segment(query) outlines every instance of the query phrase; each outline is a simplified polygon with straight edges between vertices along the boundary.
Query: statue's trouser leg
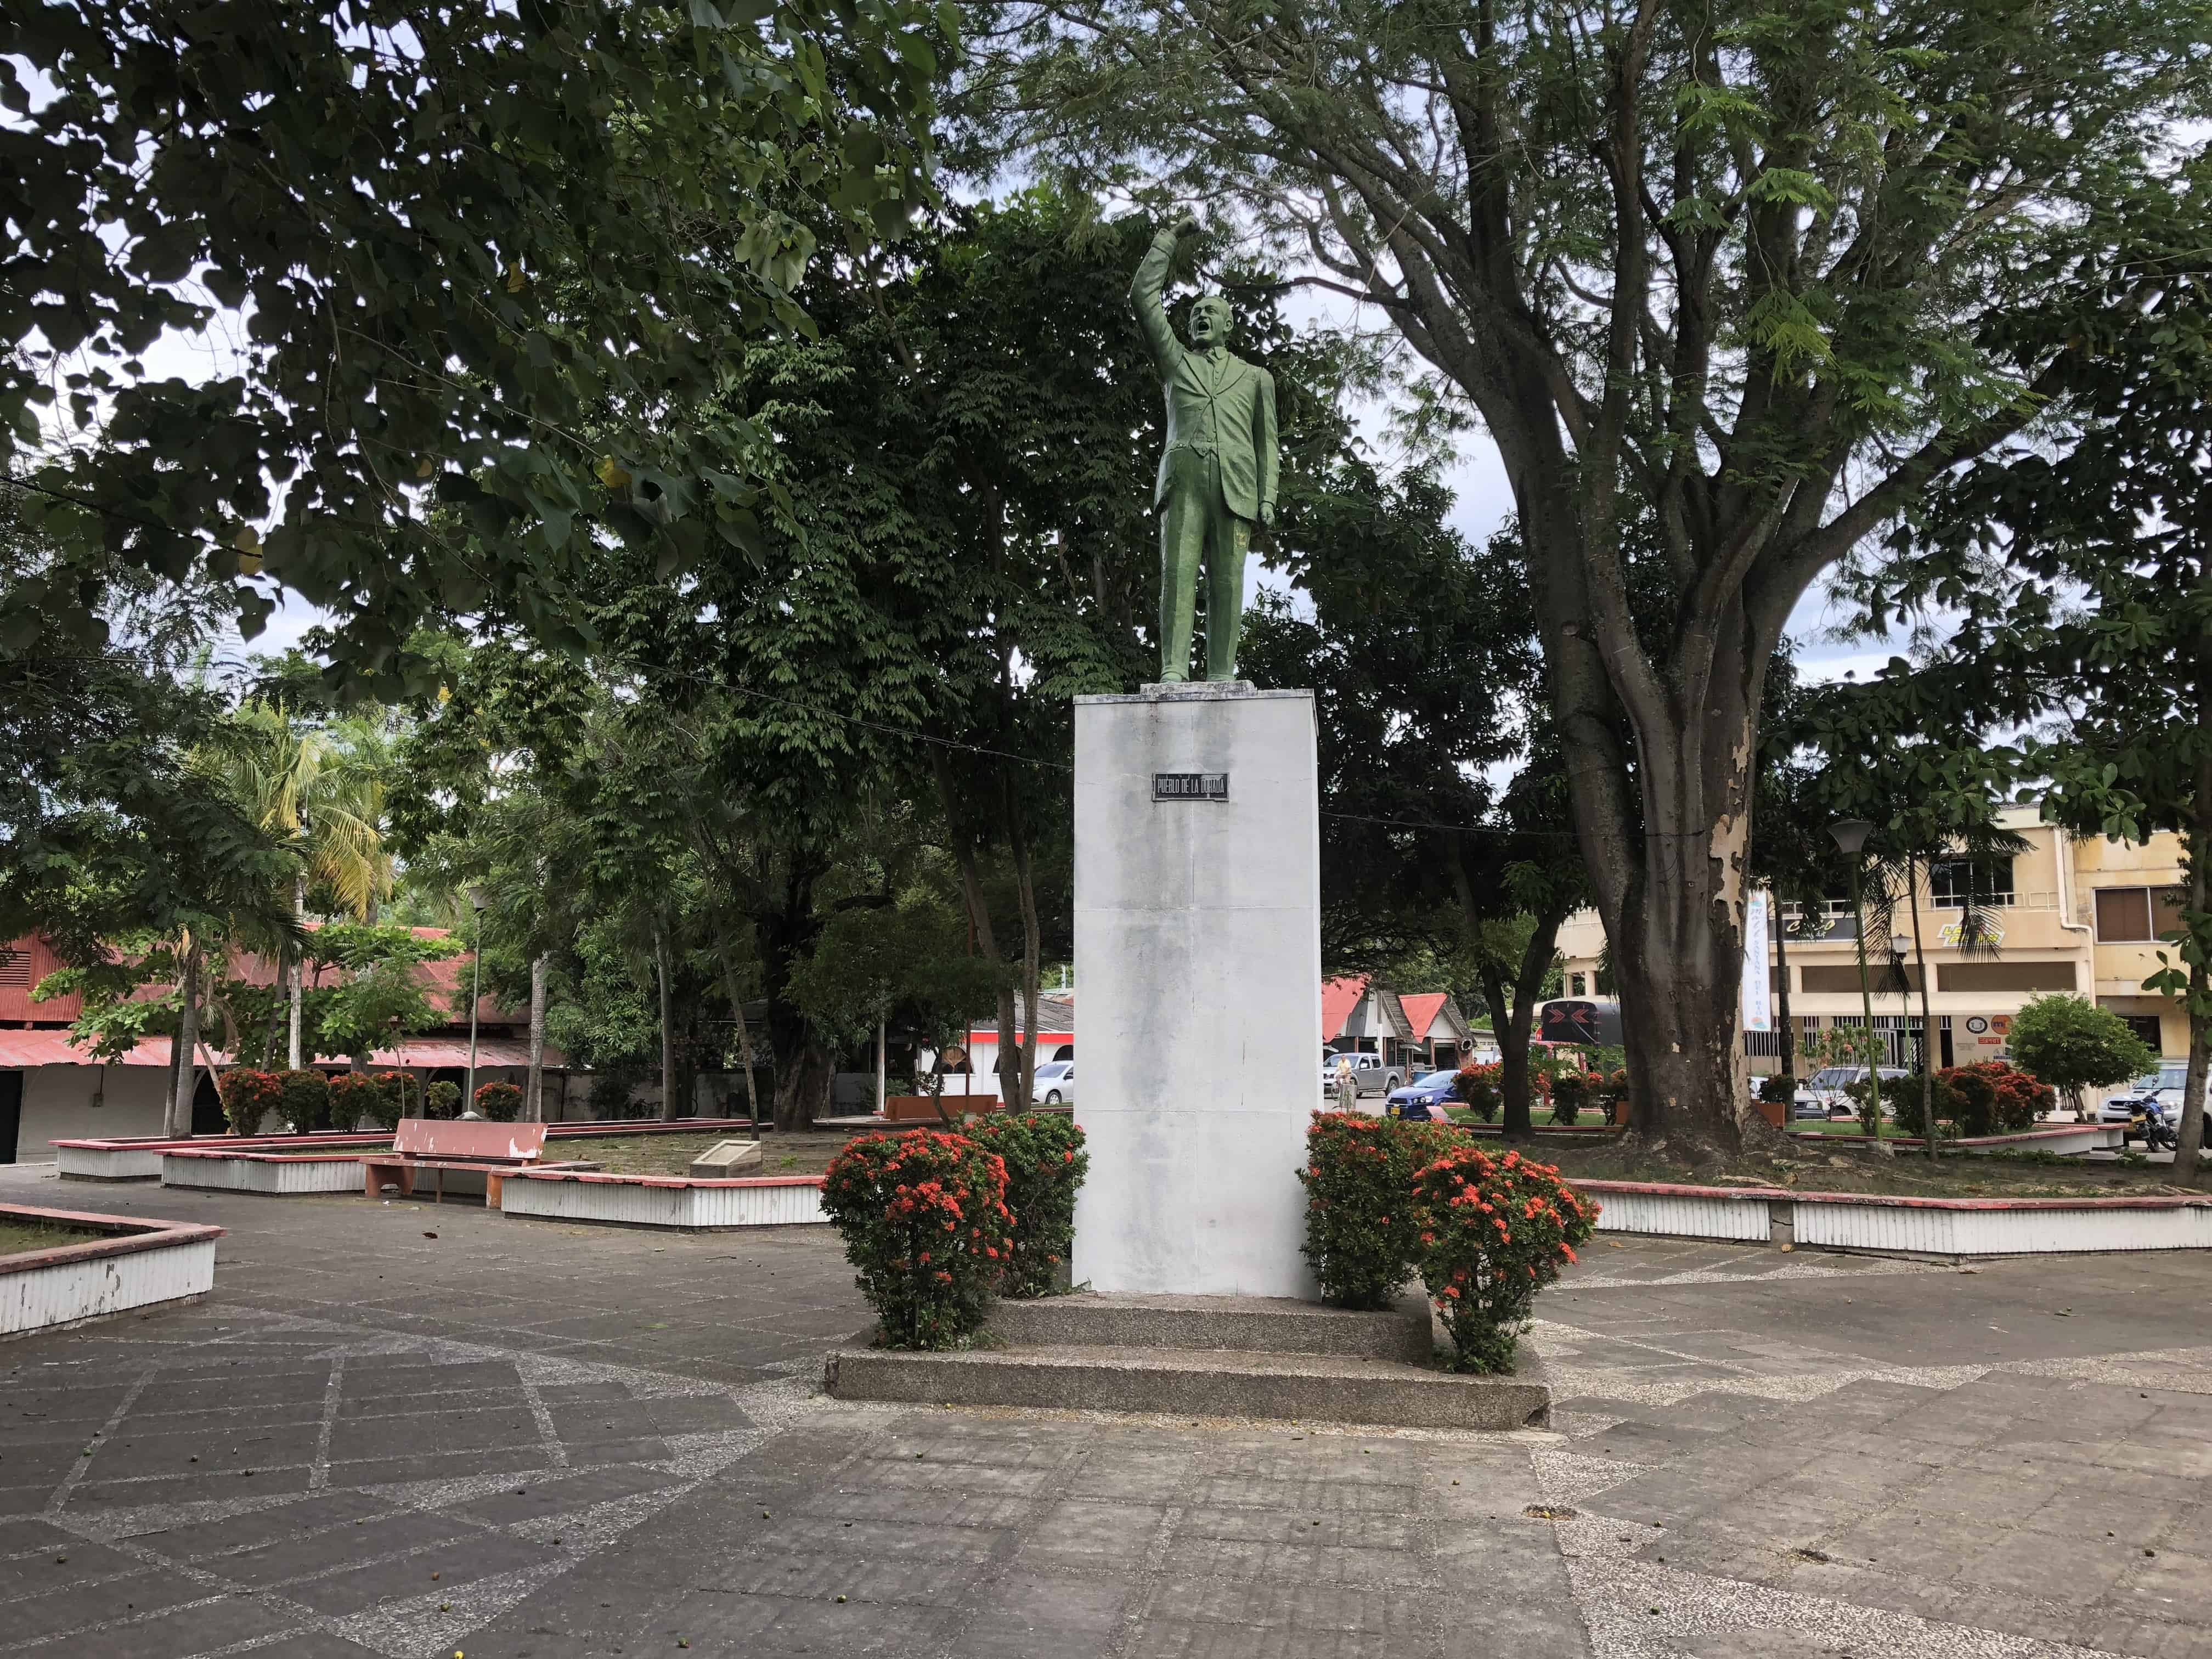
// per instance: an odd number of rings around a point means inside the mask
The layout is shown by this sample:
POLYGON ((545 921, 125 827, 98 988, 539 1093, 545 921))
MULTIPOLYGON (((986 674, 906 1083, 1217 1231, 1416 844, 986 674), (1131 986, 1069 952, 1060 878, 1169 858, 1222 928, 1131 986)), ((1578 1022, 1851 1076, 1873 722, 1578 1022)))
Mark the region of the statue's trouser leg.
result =
POLYGON ((1207 679, 1212 682, 1230 682, 1237 678, 1236 661, 1244 599, 1245 570, 1251 532, 1250 522, 1231 513, 1216 489, 1211 503, 1206 544, 1207 614, 1206 629, 1207 679))
POLYGON ((1182 450, 1170 453, 1169 490, 1161 505, 1161 573, 1160 611, 1161 680, 1178 683, 1188 678, 1199 573, 1206 546, 1208 515, 1206 490, 1208 466, 1206 459, 1182 450))

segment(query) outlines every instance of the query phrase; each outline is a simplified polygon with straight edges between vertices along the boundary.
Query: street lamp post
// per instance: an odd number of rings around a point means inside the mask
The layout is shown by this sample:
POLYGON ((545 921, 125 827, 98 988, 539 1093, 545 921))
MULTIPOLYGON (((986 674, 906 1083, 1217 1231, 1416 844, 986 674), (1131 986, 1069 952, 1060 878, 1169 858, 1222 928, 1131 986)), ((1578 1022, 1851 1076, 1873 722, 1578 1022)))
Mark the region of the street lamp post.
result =
POLYGON ((484 891, 477 886, 467 889, 467 896, 477 920, 472 951, 472 982, 470 1024, 471 1030, 466 1093, 464 1099, 462 1116, 474 1112, 478 1048, 478 1005, 480 999, 483 915, 488 902, 484 891))
POLYGON ((1845 820, 1832 825, 1830 832, 1842 853, 1850 860, 1856 955, 1867 1038, 1864 1052, 1868 1060, 1871 1134, 1877 1143, 1881 1139, 1881 1110, 1878 1059, 1873 1046, 1874 1031, 1870 979, 1865 945, 1862 869, 1864 844, 1875 826, 1863 820, 1845 820))

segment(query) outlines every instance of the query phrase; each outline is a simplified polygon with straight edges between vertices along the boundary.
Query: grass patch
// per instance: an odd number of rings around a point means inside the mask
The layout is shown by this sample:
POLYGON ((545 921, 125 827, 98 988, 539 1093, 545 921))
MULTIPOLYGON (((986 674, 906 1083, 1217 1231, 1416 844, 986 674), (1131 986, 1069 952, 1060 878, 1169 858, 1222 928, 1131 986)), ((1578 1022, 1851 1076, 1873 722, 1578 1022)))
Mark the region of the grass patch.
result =
MULTIPOLYGON (((598 1164, 605 1172, 633 1175, 684 1176, 695 1158, 725 1139, 744 1138, 720 1133, 708 1133, 566 1138, 546 1142, 544 1161, 584 1160, 598 1164)), ((738 1177, 822 1175, 830 1159, 853 1139, 849 1132, 770 1133, 764 1137, 764 1158, 761 1166, 733 1172, 738 1177)))
POLYGON ((0 1218, 0 1258, 33 1252, 48 1250, 101 1239, 113 1236, 100 1231, 50 1223, 25 1221, 14 1218, 0 1218))
POLYGON ((1932 1164, 1917 1148, 1886 1156, 1863 1150, 1832 1152, 1808 1144, 1789 1157, 1745 1156, 1711 1165, 1667 1158, 1633 1141, 1586 1145, 1539 1140, 1529 1152, 1571 1179, 1658 1182, 1698 1185, 1764 1185, 1809 1192, 1860 1193, 1894 1196, 1984 1198, 2067 1198, 2206 1195, 2208 1185, 2183 1186, 2172 1182, 2170 1166, 2063 1158, 2046 1153, 2006 1153, 1984 1157, 1949 1152, 1932 1164))

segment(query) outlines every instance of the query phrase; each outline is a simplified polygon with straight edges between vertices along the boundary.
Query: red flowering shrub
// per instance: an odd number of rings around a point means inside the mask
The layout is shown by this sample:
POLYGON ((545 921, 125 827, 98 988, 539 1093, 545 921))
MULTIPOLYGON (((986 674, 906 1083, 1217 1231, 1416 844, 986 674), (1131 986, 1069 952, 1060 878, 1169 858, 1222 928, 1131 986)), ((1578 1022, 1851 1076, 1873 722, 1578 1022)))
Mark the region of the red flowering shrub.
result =
MULTIPOLYGON (((376 1079, 365 1073, 349 1071, 334 1074, 330 1078, 327 1093, 329 1121, 343 1131, 352 1131, 363 1115, 385 1123, 387 1093, 376 1079)), ((294 1127, 304 1133, 307 1127, 295 1122, 294 1127)), ((394 1115, 386 1127, 397 1123, 394 1115)))
POLYGON ((844 1240, 848 1257, 858 1270, 855 1281, 878 1316, 880 1346, 945 1350, 965 1343, 983 1322, 994 1286, 1009 1259, 1012 1217, 1005 1201, 1008 1176, 1003 1158, 961 1134, 922 1127, 897 1135, 878 1133, 855 1139, 830 1164, 825 1176, 822 1209, 844 1240))
POLYGON ((1447 1126, 1417 1121, 1372 1117, 1358 1112, 1316 1113, 1308 1129, 1306 1161, 1298 1176, 1308 1194, 1304 1254, 1328 1301, 1354 1309, 1387 1308, 1413 1271, 1418 1235, 1411 1199, 1413 1170, 1458 1141, 1459 1133, 1447 1126))
POLYGON ((217 1090, 233 1135, 251 1135, 256 1133, 266 1114, 281 1108, 284 1095, 283 1085, 276 1074, 239 1066, 221 1075, 217 1090))
POLYGON ((1573 1246, 1586 1241, 1593 1231, 1598 1206, 1578 1196, 1559 1178, 1555 1167, 1532 1163, 1511 1150, 1497 1158, 1462 1141, 1415 1172, 1412 1186, 1418 1224, 1419 1264, 1425 1284, 1451 1336, 1455 1370, 1497 1373, 1510 1371, 1537 1291, 1557 1278, 1561 1264, 1576 1261, 1573 1246))
POLYGON ((523 1102, 523 1091, 520 1085, 506 1080, 494 1080, 480 1085, 475 1093, 475 1109, 486 1119, 503 1122, 514 1121, 519 1115, 523 1102))
POLYGON ((2015 1132, 2032 1127, 2039 1114, 2056 1108, 2056 1091, 2033 1075, 2002 1060, 1991 1060, 1938 1072, 1938 1082, 1949 1081, 1954 1100, 1970 1103, 1970 1110, 1990 1126, 1981 1133, 2015 1132))
POLYGON ((1460 1068, 1454 1079, 1453 1089, 1455 1097, 1485 1123, 1492 1122, 1502 1105, 1502 1062, 1485 1065, 1467 1065, 1460 1068))
POLYGON ((1083 1130, 1065 1113, 1037 1112, 1017 1115, 996 1115, 977 1119, 963 1130, 967 1139, 1003 1159, 1006 1175, 1006 1204, 1012 1215, 1011 1249, 998 1289, 1000 1295, 1017 1299, 1051 1294, 1059 1267, 1069 1259, 1073 1233, 1075 1200, 1089 1165, 1083 1130))
MULTIPOLYGON (((1955 1135, 1975 1136, 2014 1132, 2032 1127, 2039 1113, 2053 1109, 2057 1097, 2051 1086, 2003 1060, 1992 1060, 1937 1071, 1933 1079, 1934 1108, 1939 1125, 1948 1122, 1955 1135)), ((1899 1127, 1907 1134, 1923 1134, 1920 1077, 1916 1074, 1884 1088, 1885 1098, 1895 1103, 1899 1127)))

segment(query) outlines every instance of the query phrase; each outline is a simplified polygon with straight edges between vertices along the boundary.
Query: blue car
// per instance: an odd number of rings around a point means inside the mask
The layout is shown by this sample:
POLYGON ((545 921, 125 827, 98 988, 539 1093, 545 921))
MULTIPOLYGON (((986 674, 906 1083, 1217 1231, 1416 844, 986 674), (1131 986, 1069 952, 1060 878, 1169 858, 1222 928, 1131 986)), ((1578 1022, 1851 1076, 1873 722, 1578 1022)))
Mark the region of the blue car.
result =
POLYGON ((1456 1072, 1441 1069, 1425 1075, 1411 1084, 1390 1092, 1386 1098, 1384 1115, 1414 1121, 1446 1121, 1445 1108, 1455 1100, 1453 1085, 1456 1072))

